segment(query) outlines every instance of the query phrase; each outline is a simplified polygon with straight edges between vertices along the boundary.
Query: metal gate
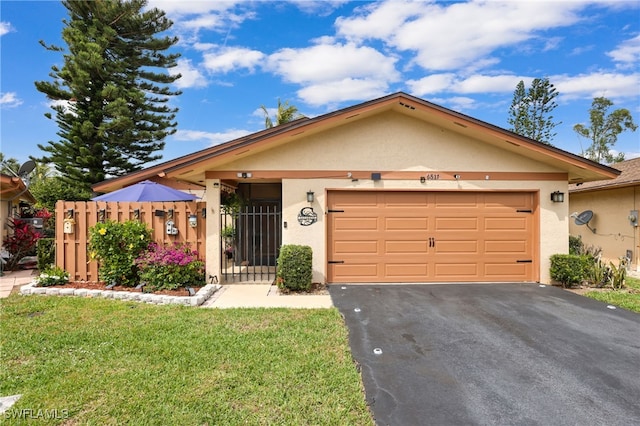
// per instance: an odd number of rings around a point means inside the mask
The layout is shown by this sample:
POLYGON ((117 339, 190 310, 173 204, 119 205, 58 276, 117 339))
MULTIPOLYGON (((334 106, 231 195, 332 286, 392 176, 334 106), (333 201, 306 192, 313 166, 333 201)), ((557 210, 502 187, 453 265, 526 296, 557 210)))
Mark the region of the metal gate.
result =
POLYGON ((221 272, 222 278, 226 283, 239 282, 272 282, 276 277, 276 262, 282 241, 281 226, 281 212, 279 206, 272 203, 253 203, 251 207, 246 207, 238 211, 226 212, 221 213, 220 243, 221 247, 221 272))

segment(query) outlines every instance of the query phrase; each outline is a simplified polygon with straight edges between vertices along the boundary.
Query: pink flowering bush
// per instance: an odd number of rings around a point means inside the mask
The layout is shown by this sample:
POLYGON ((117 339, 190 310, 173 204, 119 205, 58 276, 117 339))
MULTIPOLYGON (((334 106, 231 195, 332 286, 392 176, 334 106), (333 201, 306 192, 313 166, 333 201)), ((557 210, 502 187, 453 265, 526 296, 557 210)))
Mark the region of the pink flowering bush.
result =
POLYGON ((162 246, 152 242, 144 253, 137 258, 135 262, 138 268, 141 282, 145 282, 145 291, 152 292, 163 290, 173 290, 183 287, 204 285, 205 278, 204 267, 204 262, 199 260, 197 251, 192 251, 188 245, 177 243, 171 246, 162 246))

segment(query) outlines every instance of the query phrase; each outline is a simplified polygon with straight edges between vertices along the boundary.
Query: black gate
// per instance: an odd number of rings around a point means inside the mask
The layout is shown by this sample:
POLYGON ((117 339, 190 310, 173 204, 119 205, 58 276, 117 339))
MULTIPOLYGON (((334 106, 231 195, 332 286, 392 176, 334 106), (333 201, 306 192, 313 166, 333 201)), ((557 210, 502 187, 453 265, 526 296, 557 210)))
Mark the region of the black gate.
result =
POLYGON ((237 211, 221 213, 220 241, 222 254, 221 259, 221 274, 224 282, 262 282, 275 280, 276 274, 276 262, 282 241, 281 226, 281 212, 278 204, 271 202, 253 202, 252 205, 237 211))

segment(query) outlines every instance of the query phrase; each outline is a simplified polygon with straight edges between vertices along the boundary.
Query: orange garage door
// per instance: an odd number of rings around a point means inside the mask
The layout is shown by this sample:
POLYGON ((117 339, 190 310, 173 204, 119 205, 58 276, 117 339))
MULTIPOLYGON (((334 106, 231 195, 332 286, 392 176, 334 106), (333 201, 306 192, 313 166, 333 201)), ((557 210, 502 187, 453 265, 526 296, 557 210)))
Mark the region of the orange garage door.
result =
POLYGON ((537 280, 537 233, 535 224, 536 210, 534 193, 492 192, 329 191, 328 196, 328 281, 336 283, 363 282, 524 282, 537 280))

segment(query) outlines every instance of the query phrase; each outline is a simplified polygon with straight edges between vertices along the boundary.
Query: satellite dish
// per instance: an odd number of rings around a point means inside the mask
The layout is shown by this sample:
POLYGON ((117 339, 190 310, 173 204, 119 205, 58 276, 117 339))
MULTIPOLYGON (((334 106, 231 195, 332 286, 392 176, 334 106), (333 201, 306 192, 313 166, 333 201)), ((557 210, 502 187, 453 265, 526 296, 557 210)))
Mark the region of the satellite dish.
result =
POLYGON ((579 214, 575 217, 575 224, 578 225, 586 225, 588 229, 590 229, 595 235, 596 231, 595 229, 590 227, 589 225, 589 221, 593 218, 593 212, 590 210, 586 210, 579 214))
POLYGON ((32 160, 28 160, 21 166, 18 172, 18 176, 21 178, 25 178, 28 175, 35 169, 36 165, 36 163, 32 160))

